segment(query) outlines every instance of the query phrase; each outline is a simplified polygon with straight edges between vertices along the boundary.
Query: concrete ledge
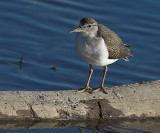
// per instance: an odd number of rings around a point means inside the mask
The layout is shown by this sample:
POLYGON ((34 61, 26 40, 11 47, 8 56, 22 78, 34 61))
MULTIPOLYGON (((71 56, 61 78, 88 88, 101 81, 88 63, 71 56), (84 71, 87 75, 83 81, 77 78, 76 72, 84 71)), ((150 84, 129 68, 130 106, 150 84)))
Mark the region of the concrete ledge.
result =
POLYGON ((107 87, 108 95, 101 92, 97 92, 90 94, 86 92, 80 93, 75 90, 59 91, 0 91, 0 120, 13 119, 11 120, 20 119, 44 119, 61 120, 92 119, 97 119, 102 118, 106 119, 111 118, 144 117, 160 117, 160 80, 155 81, 140 83, 111 87, 107 87))

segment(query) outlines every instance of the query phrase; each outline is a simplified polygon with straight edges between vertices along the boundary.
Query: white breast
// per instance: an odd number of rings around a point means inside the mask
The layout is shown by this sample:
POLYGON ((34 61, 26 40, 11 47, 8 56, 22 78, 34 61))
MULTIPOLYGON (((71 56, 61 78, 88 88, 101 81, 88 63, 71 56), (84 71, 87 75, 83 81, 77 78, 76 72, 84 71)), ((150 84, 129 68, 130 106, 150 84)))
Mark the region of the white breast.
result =
POLYGON ((103 38, 99 38, 95 37, 86 36, 82 33, 78 33, 76 37, 76 48, 78 52, 82 58, 84 60, 90 64, 97 66, 105 66, 109 64, 111 64, 116 61, 118 60, 116 59, 108 59, 109 55, 108 50, 104 41, 103 38))

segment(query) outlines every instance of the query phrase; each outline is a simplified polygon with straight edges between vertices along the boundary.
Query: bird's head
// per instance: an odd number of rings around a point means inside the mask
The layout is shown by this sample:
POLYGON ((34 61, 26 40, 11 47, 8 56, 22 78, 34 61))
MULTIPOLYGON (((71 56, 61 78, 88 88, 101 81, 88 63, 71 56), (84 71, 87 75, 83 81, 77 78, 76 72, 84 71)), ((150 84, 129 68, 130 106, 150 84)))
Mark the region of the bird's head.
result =
POLYGON ((96 21, 92 18, 88 17, 86 17, 82 19, 81 18, 79 27, 76 28, 70 31, 69 33, 78 32, 82 32, 89 35, 95 35, 96 34, 98 29, 98 25, 96 21))

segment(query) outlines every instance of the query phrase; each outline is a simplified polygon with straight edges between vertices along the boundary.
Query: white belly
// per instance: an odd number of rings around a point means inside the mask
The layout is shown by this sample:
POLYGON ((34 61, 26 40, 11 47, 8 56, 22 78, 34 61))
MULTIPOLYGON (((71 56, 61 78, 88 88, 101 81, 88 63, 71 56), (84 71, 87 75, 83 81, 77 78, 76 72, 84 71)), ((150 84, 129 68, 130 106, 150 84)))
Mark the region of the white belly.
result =
POLYGON ((119 59, 108 59, 109 55, 108 50, 104 41, 103 38, 99 38, 95 37, 84 36, 83 33, 78 33, 76 37, 76 48, 78 52, 82 58, 84 60, 90 64, 97 66, 105 66, 109 64, 111 64, 118 60, 119 59))

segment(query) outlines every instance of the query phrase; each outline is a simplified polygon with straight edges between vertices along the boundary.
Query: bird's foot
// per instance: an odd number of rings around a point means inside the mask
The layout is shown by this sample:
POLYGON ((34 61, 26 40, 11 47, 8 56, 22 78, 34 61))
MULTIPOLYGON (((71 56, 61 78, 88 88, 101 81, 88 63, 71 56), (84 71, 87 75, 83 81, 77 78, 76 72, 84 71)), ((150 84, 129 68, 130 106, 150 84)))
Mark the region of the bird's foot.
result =
POLYGON ((106 88, 105 90, 103 86, 100 86, 96 88, 92 91, 94 92, 98 91, 102 91, 103 93, 108 94, 106 90, 106 88))
POLYGON ((78 92, 85 92, 86 91, 92 94, 92 90, 91 92, 92 88, 88 86, 88 87, 83 88, 79 89, 78 88, 78 92))

